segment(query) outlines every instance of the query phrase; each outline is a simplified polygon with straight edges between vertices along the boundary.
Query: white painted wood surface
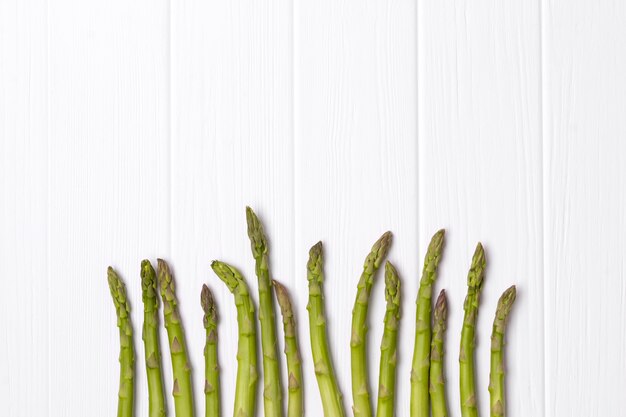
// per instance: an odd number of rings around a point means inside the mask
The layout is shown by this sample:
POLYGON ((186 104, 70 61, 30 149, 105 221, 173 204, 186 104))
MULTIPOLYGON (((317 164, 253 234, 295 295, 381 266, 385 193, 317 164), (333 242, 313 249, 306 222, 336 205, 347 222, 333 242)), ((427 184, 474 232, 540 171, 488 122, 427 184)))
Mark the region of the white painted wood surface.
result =
MULTIPOLYGON (((148 415, 140 333, 142 312, 138 272, 141 259, 167 258, 175 271, 191 353, 198 415, 202 415, 203 337, 198 289, 205 281, 216 292, 221 317, 219 354, 222 367, 223 415, 231 415, 235 372, 236 323, 231 295, 210 271, 209 262, 217 257, 236 264, 246 274, 256 299, 256 282, 245 225, 244 205, 254 206, 271 238, 272 273, 289 287, 296 304, 304 361, 307 416, 322 415, 308 341, 306 262, 309 246, 323 239, 326 256, 326 295, 332 350, 347 409, 351 404, 349 364, 350 312, 363 259, 375 239, 387 229, 396 235, 390 256, 403 278, 403 318, 399 356, 397 416, 408 416, 410 359, 413 347, 415 297, 422 259, 430 236, 440 227, 447 228, 447 244, 437 288, 446 288, 451 306, 446 359, 451 416, 459 416, 457 355, 467 268, 476 240, 485 243, 489 264, 479 320, 477 355, 481 415, 488 415, 488 363, 490 326, 498 296, 510 283, 517 283, 519 294, 508 332, 509 416, 618 416, 626 406, 626 332, 620 322, 626 308, 622 233, 625 227, 626 98, 626 7, 619 2, 544 0, 540 2, 349 0, 312 2, 279 0, 88 2, 78 1, 0 0, 0 279, 0 402, 5 416, 112 416, 116 409, 118 338, 106 280, 106 267, 113 264, 126 280, 132 303, 137 345, 137 416, 148 415)), ((381 276, 373 290, 369 334, 370 380, 375 396, 384 301, 381 276)), ((171 409, 169 357, 164 349, 167 391, 171 409)))

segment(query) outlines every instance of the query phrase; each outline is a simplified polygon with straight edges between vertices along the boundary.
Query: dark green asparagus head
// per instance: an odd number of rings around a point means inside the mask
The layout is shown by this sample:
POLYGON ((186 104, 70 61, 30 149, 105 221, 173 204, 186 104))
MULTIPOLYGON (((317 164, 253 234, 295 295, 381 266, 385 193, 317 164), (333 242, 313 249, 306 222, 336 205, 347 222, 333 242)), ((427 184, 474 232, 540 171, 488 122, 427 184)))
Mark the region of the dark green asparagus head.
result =
POLYGON ((387 231, 376 241, 372 247, 370 252, 366 258, 364 264, 364 271, 371 274, 377 269, 385 258, 387 254, 391 244, 392 240, 392 233, 389 231, 387 231))
POLYGON ((239 285, 240 281, 242 277, 241 273, 235 268, 227 263, 215 260, 211 263, 211 267, 215 273, 227 286, 232 293, 236 290, 239 285))
POLYGON ((251 242, 251 246, 254 258, 258 258, 267 253, 267 242, 263 227, 260 221, 257 216, 254 212, 250 207, 246 207, 247 232, 251 242))
POLYGON ((498 302, 497 310, 496 311, 496 315, 498 319, 505 320, 512 308, 514 302, 516 298, 516 289, 515 284, 506 290, 501 296, 498 302))
POLYGON ((176 305, 177 301, 175 291, 175 284, 171 272, 170 268, 168 264, 165 260, 159 258, 158 260, 157 271, 158 281, 160 285, 160 290, 164 305, 166 309, 166 313, 170 311, 170 308, 176 305))
POLYGON ((435 305, 434 314, 434 324, 445 324, 447 313, 447 302, 446 293, 443 288, 440 292, 435 305))
POLYGON ((445 229, 441 229, 433 235, 429 244, 425 258, 424 265, 423 277, 432 281, 436 278, 433 273, 436 271, 441 258, 443 248, 445 233, 445 229))
POLYGON ((204 316, 203 320, 205 329, 212 325, 214 325, 217 321, 217 310, 214 298, 212 293, 206 284, 203 284, 201 292, 201 305, 204 312, 204 316))
POLYGON ((127 297, 125 285, 113 268, 109 266, 107 273, 109 286, 111 295, 115 306, 118 319, 118 326, 129 317, 130 312, 130 308, 127 297))
POLYGON ((399 307, 400 303, 400 282, 398 274, 396 269, 393 264, 388 260, 385 265, 385 297, 388 304, 392 304, 399 307))
POLYGON ((307 264, 308 274, 308 281, 314 280, 318 281, 323 279, 323 251, 322 242, 320 241, 311 248, 309 252, 309 259, 307 264))
POLYGON ((149 260, 146 259, 141 262, 141 271, 140 273, 142 285, 142 297, 145 309, 155 310, 158 306, 156 273, 149 260))
POLYGON ((475 289, 478 291, 481 289, 483 282, 484 275, 484 271, 486 264, 484 250, 482 244, 479 242, 476 247, 473 257, 471 267, 469 271, 467 281, 468 287, 475 289))

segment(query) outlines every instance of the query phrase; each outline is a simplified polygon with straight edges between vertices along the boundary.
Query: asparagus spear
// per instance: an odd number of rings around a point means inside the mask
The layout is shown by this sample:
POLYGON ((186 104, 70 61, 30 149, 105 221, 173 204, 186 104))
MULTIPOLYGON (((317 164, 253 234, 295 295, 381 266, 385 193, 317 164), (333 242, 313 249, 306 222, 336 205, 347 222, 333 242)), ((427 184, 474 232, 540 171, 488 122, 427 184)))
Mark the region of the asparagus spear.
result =
POLYGON ((475 327, 478 310, 480 292, 482 287, 484 274, 485 262, 485 258, 482 245, 478 242, 473 258, 467 281, 468 285, 468 290, 464 305, 465 312, 461 337, 460 354, 459 358, 460 366, 460 390, 461 412, 463 417, 478 417, 474 376, 474 356, 475 334, 475 327))
POLYGON ((108 281, 110 290, 116 310, 117 320, 117 325, 119 329, 120 341, 120 353, 119 357, 120 367, 120 376, 118 398, 118 417, 132 417, 134 409, 134 355, 133 332, 130 316, 130 307, 126 295, 126 289, 124 284, 112 267, 108 267, 108 281))
POLYGON ((309 284, 309 300, 308 305, 311 348, 314 364, 316 377, 321 397, 325 417, 345 417, 345 412, 342 397, 338 384, 333 366, 328 343, 326 329, 326 320, 324 306, 323 283, 324 279, 322 243, 319 242, 310 249, 307 267, 307 277, 309 284))
POLYGON ((490 408, 492 417, 504 417, 506 413, 505 392, 504 386, 505 382, 504 367, 504 340, 507 318, 516 297, 516 287, 511 285, 502 295, 499 299, 492 330, 491 343, 491 368, 489 389, 490 395, 490 408))
POLYGON ((352 313, 351 354, 351 369, 352 379, 353 411, 355 417, 372 417, 370 399, 366 352, 367 314, 371 289, 376 271, 387 254, 392 238, 391 232, 385 232, 374 244, 364 263, 363 271, 357 286, 357 293, 352 313))
POLYGON ((255 413, 256 391, 257 384, 256 337, 255 309, 250 297, 248 288, 244 278, 237 269, 225 263, 218 261, 213 261, 211 267, 216 274, 227 286, 234 296, 237 313, 237 317, 239 332, 237 359, 238 363, 236 389, 233 417, 253 417, 255 413))
POLYGON ((270 280, 268 248, 267 242, 262 225, 256 215, 250 207, 246 207, 246 216, 249 236, 251 243, 251 247, 256 266, 256 273, 258 280, 259 302, 259 319, 261 326, 261 340, 263 359, 264 387, 264 411, 266 416, 278 417, 282 416, 282 391, 280 374, 278 364, 276 328, 274 305, 270 280))
POLYGON ((443 228, 434 234, 429 244, 425 258, 424 265, 417 298, 416 325, 414 348, 411 373, 411 392, 410 413, 411 417, 429 417, 429 379, 431 332, 431 309, 432 287, 437 275, 437 270, 442 252, 445 232, 443 228))
POLYGON ((206 417, 218 417, 220 414, 220 394, 219 371, 217 348, 218 341, 217 330, 217 310, 214 298, 212 293, 206 285, 203 285, 201 293, 201 303, 204 313, 203 322, 206 332, 206 339, 204 351, 205 361, 205 382, 204 386, 205 398, 205 413, 206 417))
POLYGON ((159 321, 158 317, 159 303, 158 298, 156 274, 149 260, 142 260, 141 265, 142 299, 144 307, 144 319, 142 337, 144 342, 146 373, 148 382, 149 412, 149 417, 164 417, 166 412, 165 407, 164 392, 162 374, 162 366, 158 331, 159 321))
POLYGON ((434 314, 434 322, 431 345, 430 368, 430 396, 432 413, 432 417, 448 417, 445 387, 444 364, 444 335, 446 328, 447 304, 445 290, 441 290, 435 305, 434 314))
POLYGON ((163 259, 158 259, 158 266, 157 271, 162 301, 163 301, 164 321, 168 336, 174 380, 172 393, 174 398, 175 411, 176 417, 193 417, 194 412, 191 379, 191 370, 187 354, 185 338, 181 320, 178 309, 178 303, 175 292, 175 285, 168 265, 163 259))
POLYGON ((378 398, 377 409, 377 417, 394 417, 396 368, 397 358, 397 335, 400 317, 400 281, 395 267, 388 261, 385 266, 385 297, 387 302, 384 320, 384 330, 381 346, 378 398))
POLYGON ((285 353, 287 362, 288 374, 288 404, 287 413, 288 417, 299 417, 304 415, 303 406, 302 374, 301 359, 298 346, 296 323, 289 294, 284 286, 274 279, 273 284, 281 311, 283 320, 285 345, 285 353))

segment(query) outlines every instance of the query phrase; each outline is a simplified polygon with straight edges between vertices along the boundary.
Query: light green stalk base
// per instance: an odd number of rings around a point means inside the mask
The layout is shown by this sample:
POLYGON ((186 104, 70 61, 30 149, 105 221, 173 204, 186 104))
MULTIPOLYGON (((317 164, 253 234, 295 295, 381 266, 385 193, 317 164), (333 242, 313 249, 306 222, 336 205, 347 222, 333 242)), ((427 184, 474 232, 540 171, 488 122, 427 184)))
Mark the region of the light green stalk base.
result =
POLYGON ((375 274, 387 254, 392 238, 391 232, 386 232, 376 241, 365 261, 363 269, 357 288, 357 293, 352 313, 351 354, 351 365, 353 405, 353 412, 355 417, 372 417, 372 411, 370 400, 366 345, 367 327, 367 315, 371 290, 375 274))
POLYGON ((516 297, 516 290, 515 286, 510 286, 502 295, 499 300, 493 324, 491 339, 491 366, 489 390, 490 394, 490 411, 491 417, 504 417, 506 413, 505 388, 504 340, 507 319, 516 297))
POLYGON ((148 389, 149 417, 163 417, 166 415, 163 380, 162 373, 162 365, 159 340, 159 317, 158 319, 159 306, 156 274, 151 264, 148 260, 142 260, 141 267, 142 297, 144 308, 144 319, 142 337, 144 342, 146 373, 147 373, 148 389))
POLYGON ((120 376, 118 398, 118 417, 132 417, 134 409, 134 349, 132 324, 130 318, 130 308, 127 299, 125 286, 115 271, 110 266, 108 269, 108 281, 110 290, 116 310, 117 320, 117 325, 119 329, 120 341, 120 353, 119 357, 120 367, 120 376))
POLYGON ((395 267, 388 261, 385 267, 385 297, 387 302, 384 320, 384 330, 381 346, 378 397, 377 410, 377 417, 394 417, 396 372, 397 358, 397 340, 400 317, 400 281, 395 267))
POLYGON ((227 286, 234 296, 237 310, 237 317, 239 333, 237 357, 238 364, 235 394, 235 399, 233 417, 255 417, 256 391, 258 378, 257 371, 257 359, 255 309, 250 297, 248 288, 244 278, 237 269, 223 262, 213 261, 211 267, 216 274, 227 286))
POLYGON ((304 415, 303 402, 303 378, 302 373, 301 358, 298 346, 296 321, 293 313, 292 304, 288 293, 285 287, 274 279, 273 284, 275 289, 278 302, 281 310, 283 321, 285 348, 284 352, 286 356, 288 372, 288 402, 287 413, 288 417, 300 417, 304 415))
POLYGON ((172 392, 174 399, 175 413, 177 417, 193 417, 194 413, 191 379, 191 370, 187 353, 184 332, 178 309, 178 303, 175 292, 175 285, 168 265, 163 259, 158 259, 158 277, 163 304, 164 318, 164 324, 167 331, 174 379, 172 392))
POLYGON ((278 361, 276 328, 274 303, 270 281, 268 247, 266 238, 261 223, 251 208, 247 206, 246 213, 248 228, 248 233, 251 243, 252 253, 255 260, 259 295, 259 319, 261 326, 261 341, 263 357, 264 389, 264 408, 265 416, 278 417, 283 416, 282 403, 282 389, 278 361))
POLYGON ((468 276, 468 290, 464 305, 465 312, 461 337, 460 353, 459 357, 460 367, 460 393, 461 411, 462 417, 478 417, 474 372, 475 365, 474 360, 475 334, 475 328, 479 303, 479 298, 483 282, 485 263, 485 258, 482 245, 478 243, 472 260, 472 264, 468 276))
POLYGON ((410 417, 429 417, 429 379, 431 336, 431 310, 432 288, 437 276, 437 270, 442 252, 445 232, 442 228, 433 236, 427 250, 417 299, 416 324, 414 347, 411 374, 411 392, 410 417))
POLYGON ((326 320, 324 308, 323 281, 324 281, 322 243, 319 242, 310 249, 307 267, 307 277, 309 284, 309 301, 307 307, 309 314, 309 320, 311 347, 316 377, 321 398, 325 417, 344 417, 345 413, 342 397, 337 381, 332 362, 326 331, 326 320))
POLYGON ((430 368, 430 396, 432 417, 447 417, 448 413, 445 386, 444 357, 444 336, 446 328, 447 304, 445 290, 441 290, 435 306, 434 315, 434 321, 431 345, 430 368))
POLYGON ((217 325, 217 310, 214 298, 212 293, 206 285, 203 285, 201 293, 201 303, 204 313, 203 322, 206 333, 206 338, 204 351, 205 361, 205 380, 204 384, 205 402, 205 413, 206 417, 216 417, 220 416, 220 390, 219 369, 217 349, 218 342, 217 325))

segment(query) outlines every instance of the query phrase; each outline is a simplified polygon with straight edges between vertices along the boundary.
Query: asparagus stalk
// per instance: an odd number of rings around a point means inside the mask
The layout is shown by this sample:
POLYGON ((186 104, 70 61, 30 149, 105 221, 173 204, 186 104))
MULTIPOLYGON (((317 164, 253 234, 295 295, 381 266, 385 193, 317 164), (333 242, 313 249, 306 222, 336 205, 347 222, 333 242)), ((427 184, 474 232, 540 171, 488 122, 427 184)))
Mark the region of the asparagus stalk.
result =
POLYGON ((134 413, 134 355, 133 332, 130 316, 130 307, 127 298, 125 285, 114 270, 110 266, 108 269, 108 281, 110 290, 116 310, 117 320, 117 325, 119 329, 120 341, 120 353, 119 357, 120 367, 120 376, 118 398, 118 417, 132 417, 134 413))
POLYGON ((395 267, 388 261, 385 266, 385 297, 387 302, 384 320, 384 330, 381 346, 378 398, 377 409, 377 417, 394 417, 396 368, 397 360, 397 336, 400 317, 400 281, 395 267))
POLYGON ((303 404, 303 392, 302 387, 303 379, 302 375, 301 358, 298 347, 296 323, 290 298, 286 288, 274 279, 273 284, 282 315, 284 330, 285 349, 284 352, 286 356, 288 372, 288 398, 287 417, 300 417, 304 415, 303 404))
POLYGON ((425 258, 424 265, 417 298, 416 325, 414 348, 411 373, 411 392, 410 413, 411 417, 429 417, 429 380, 431 333, 431 309, 432 287, 437 275, 437 270, 442 252, 445 232, 443 228, 434 234, 429 244, 425 258))
POLYGON ((167 331, 174 379, 172 392, 174 399, 175 411, 176 417, 193 417, 194 412, 191 379, 191 370, 187 354, 185 338, 181 320, 178 309, 178 305, 173 278, 168 264, 163 259, 158 259, 158 266, 157 271, 163 305, 165 327, 167 331))
POLYGON ((264 411, 266 416, 278 417, 282 416, 282 391, 280 374, 278 364, 275 312, 270 279, 269 266, 268 246, 262 225, 256 215, 250 207, 246 207, 246 216, 249 236, 251 243, 252 254, 255 260, 255 267, 258 280, 259 302, 259 319, 261 326, 261 340, 263 359, 264 387, 264 411))
POLYGON ((164 417, 166 412, 165 407, 164 390, 162 374, 162 366, 160 349, 158 328, 159 324, 158 314, 159 306, 156 274, 149 260, 142 260, 141 265, 142 299, 144 307, 144 320, 142 332, 142 338, 144 342, 146 373, 148 382, 149 417, 164 417))
POLYGON ((353 407, 354 417, 372 417, 372 411, 370 400, 367 360, 366 354, 367 316, 370 294, 375 274, 388 251, 392 237, 391 232, 386 232, 376 241, 365 261, 363 269, 357 288, 357 293, 352 313, 351 354, 351 364, 353 407))
POLYGON ((504 417, 506 413, 505 393, 504 384, 505 386, 504 344, 504 340, 507 318, 510 312, 516 297, 516 287, 511 285, 502 295, 499 299, 492 330, 491 341, 491 368, 489 389, 490 395, 490 408, 492 417, 504 417))
POLYGON ((461 411, 462 417, 478 417, 478 412, 476 400, 476 395, 474 375, 474 357, 475 335, 475 328, 478 310, 480 293, 483 283, 485 263, 484 251, 482 245, 478 242, 473 258, 467 281, 468 285, 468 291, 465 299, 464 306, 465 311, 461 339, 459 362, 460 362, 460 391, 461 411))
POLYGON ((220 414, 220 394, 219 371, 217 348, 218 341, 217 330, 217 310, 214 298, 212 293, 206 285, 203 285, 201 293, 201 303, 204 313, 203 322, 206 333, 206 338, 204 351, 205 361, 205 381, 204 385, 205 401, 205 413, 206 417, 218 417, 220 414))
POLYGON ((323 285, 324 277, 322 243, 320 241, 310 249, 307 267, 307 277, 309 284, 309 301, 307 307, 309 314, 309 320, 311 347, 316 377, 321 398, 325 417, 345 417, 345 412, 342 397, 335 374, 326 333, 326 321, 324 304, 323 285))
POLYGON ((430 368, 430 396, 432 413, 432 417, 448 417, 445 387, 444 362, 444 335, 446 328, 447 304, 445 290, 441 290, 435 305, 434 314, 434 321, 431 345, 430 368))
POLYGON ((218 261, 213 261, 211 267, 216 274, 227 286, 234 296, 237 313, 237 317, 239 332, 237 359, 238 363, 236 389, 233 417, 253 417, 255 413, 256 391, 257 384, 256 335, 255 310, 249 294, 249 290, 244 278, 237 269, 225 263, 218 261))

